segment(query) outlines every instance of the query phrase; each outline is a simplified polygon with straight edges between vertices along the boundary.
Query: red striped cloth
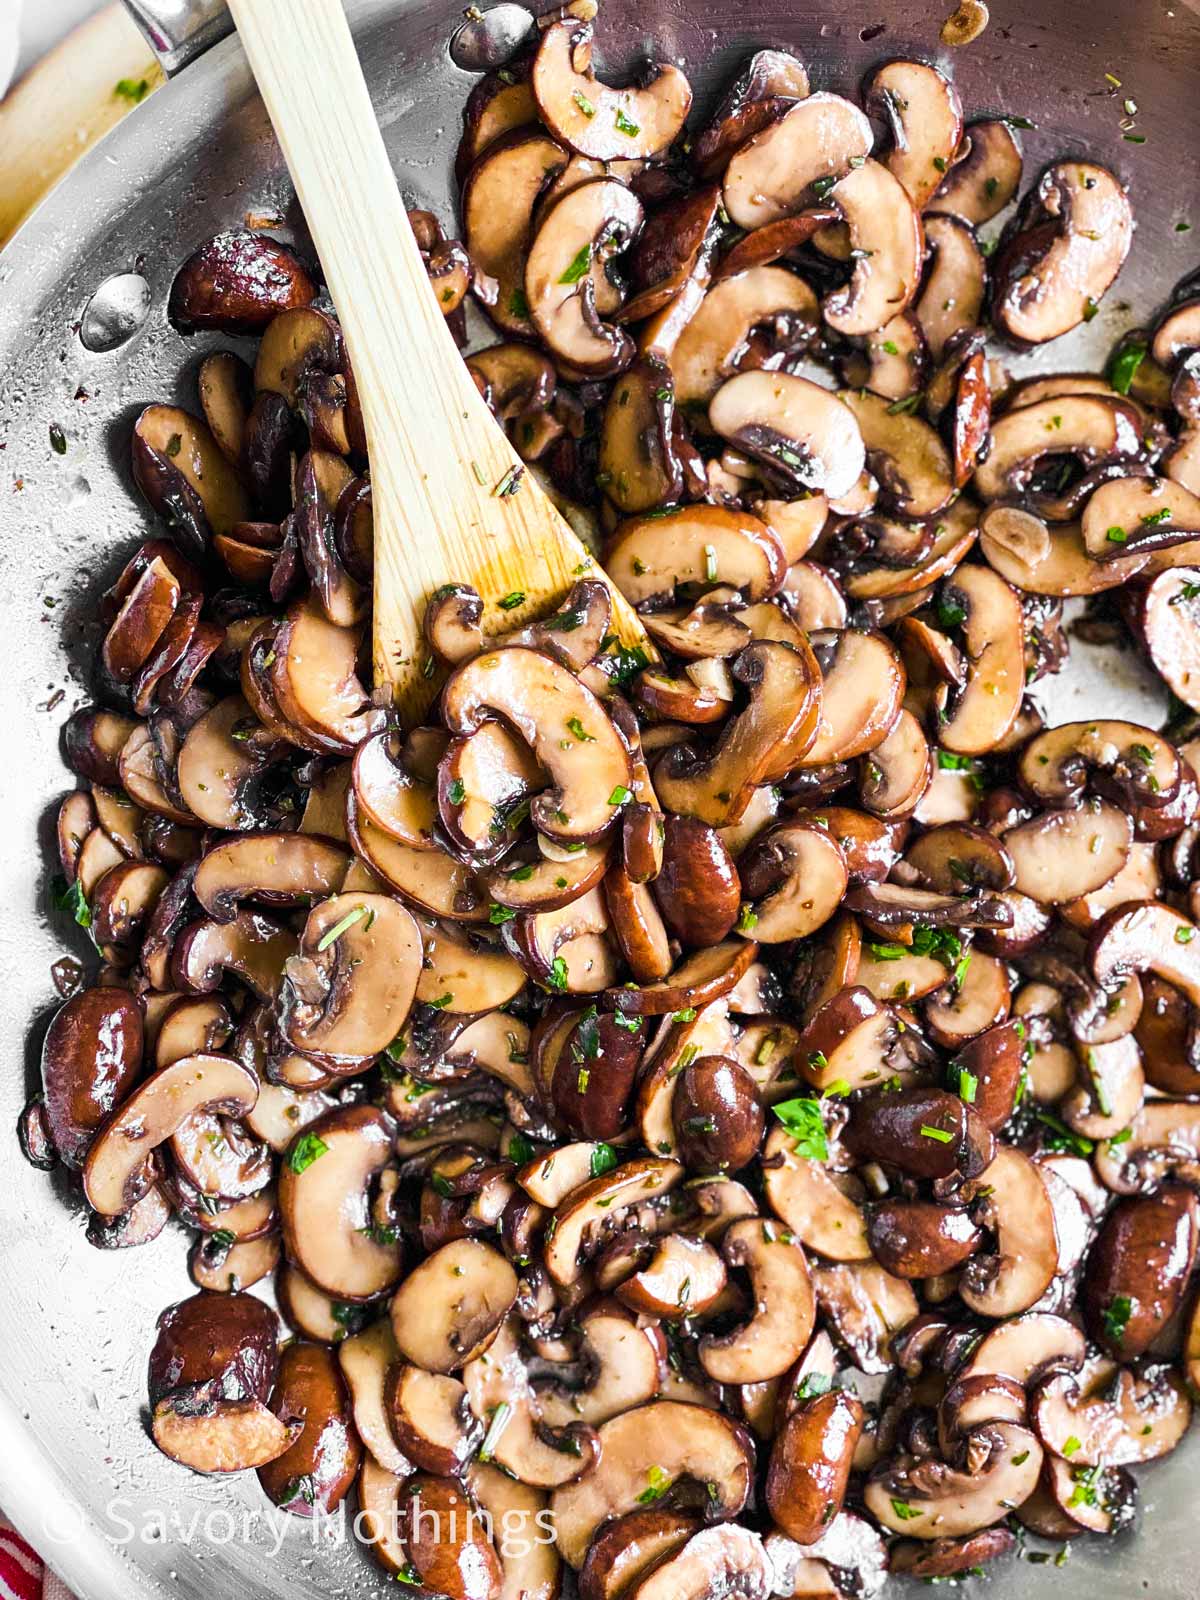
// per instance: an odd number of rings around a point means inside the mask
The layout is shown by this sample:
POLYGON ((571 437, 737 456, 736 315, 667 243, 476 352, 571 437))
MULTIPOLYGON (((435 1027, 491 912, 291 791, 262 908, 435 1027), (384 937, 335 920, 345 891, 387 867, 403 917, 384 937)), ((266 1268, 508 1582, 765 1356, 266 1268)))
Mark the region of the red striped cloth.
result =
POLYGON ((0 1600, 72 1600, 69 1592, 53 1572, 45 1567, 41 1559, 27 1542, 12 1528, 0 1521, 0 1600))

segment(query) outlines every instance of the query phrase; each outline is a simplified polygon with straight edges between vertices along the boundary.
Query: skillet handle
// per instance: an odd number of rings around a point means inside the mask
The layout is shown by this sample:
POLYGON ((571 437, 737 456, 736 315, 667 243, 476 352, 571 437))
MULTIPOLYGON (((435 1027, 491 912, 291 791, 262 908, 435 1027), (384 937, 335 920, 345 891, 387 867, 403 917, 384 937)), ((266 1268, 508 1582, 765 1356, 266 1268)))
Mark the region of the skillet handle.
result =
POLYGON ((173 76, 234 30, 234 24, 224 0, 125 0, 125 5, 168 76, 173 76))

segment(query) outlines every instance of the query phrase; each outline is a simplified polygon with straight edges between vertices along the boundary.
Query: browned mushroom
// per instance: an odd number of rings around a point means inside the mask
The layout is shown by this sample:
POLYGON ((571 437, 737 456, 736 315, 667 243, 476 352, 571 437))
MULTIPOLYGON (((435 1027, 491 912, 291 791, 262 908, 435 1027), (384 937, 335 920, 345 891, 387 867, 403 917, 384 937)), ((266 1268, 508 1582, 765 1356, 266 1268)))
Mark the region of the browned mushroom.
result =
POLYGON ((605 161, 656 155, 672 144, 687 117, 692 96, 686 76, 675 66, 659 63, 644 86, 618 90, 600 82, 591 70, 592 30, 589 24, 567 16, 546 28, 533 63, 530 81, 542 117, 557 136, 582 155, 605 161))
POLYGON ((1123 266, 1132 236, 1132 211, 1124 190, 1107 170, 1089 162, 1062 162, 1047 169, 1023 205, 1017 231, 995 262, 994 314, 1000 329, 1011 338, 1035 345, 1058 336, 1082 322, 1091 306, 1097 305, 1123 266))

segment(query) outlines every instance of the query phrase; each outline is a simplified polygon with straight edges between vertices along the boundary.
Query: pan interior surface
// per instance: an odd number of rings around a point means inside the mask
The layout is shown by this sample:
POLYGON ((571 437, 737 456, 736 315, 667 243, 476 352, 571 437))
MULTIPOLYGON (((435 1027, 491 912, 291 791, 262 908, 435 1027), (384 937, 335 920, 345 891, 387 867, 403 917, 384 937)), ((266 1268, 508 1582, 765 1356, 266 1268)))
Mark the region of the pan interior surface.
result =
MULTIPOLYGON (((62 723, 87 698, 99 596, 153 522, 130 480, 128 438, 133 416, 153 399, 193 406, 197 363, 227 338, 181 338, 166 324, 165 299, 177 264, 215 230, 275 212, 302 229, 285 170, 235 38, 210 51, 118 127, 42 206, 0 258, 0 559, 4 576, 0 715, 14 742, 0 778, 6 845, 4 913, 0 918, 0 1027, 7 1066, 0 1095, 8 1175, 0 1193, 0 1503, 84 1600, 225 1594, 302 1597, 394 1592, 394 1584, 354 1547, 350 1514, 326 1528, 274 1514, 253 1478, 202 1480, 158 1454, 145 1433, 145 1366, 159 1310, 192 1292, 177 1228, 140 1250, 100 1252, 84 1239, 81 1202, 61 1176, 39 1174, 22 1163, 11 1130, 37 1075, 37 1052, 55 996, 50 967, 64 953, 65 923, 48 913, 54 807, 72 782, 58 751, 62 723), (138 274, 149 291, 125 284, 134 331, 110 348, 86 348, 78 332, 94 292, 110 279, 138 274), (51 448, 51 428, 66 436, 65 454, 51 448)), ((989 29, 968 48, 949 52, 937 43, 943 14, 909 0, 839 5, 752 0, 734 11, 714 0, 646 5, 604 0, 597 52, 614 77, 649 54, 687 66, 701 117, 745 54, 766 44, 790 49, 809 65, 814 87, 851 91, 867 68, 894 55, 930 59, 953 73, 969 115, 1006 113, 1036 125, 1023 133, 1027 180, 1049 159, 1072 155, 1097 158, 1128 182, 1138 227, 1129 262, 1099 316, 1041 354, 1006 357, 1011 372, 1096 369, 1124 330, 1149 322, 1174 283, 1192 268, 1200 224, 1200 17, 1185 3, 1014 0, 993 6, 989 29), (1122 138, 1122 97, 1137 100, 1143 145, 1122 138)), ((452 64, 447 46, 463 12, 447 0, 348 0, 347 6, 405 199, 453 219, 452 162, 470 77, 452 64)), ((1196 1594, 1200 1528, 1194 1513, 1195 1441, 1143 1475, 1144 1534, 1076 1545, 1064 1567, 1006 1563, 991 1580, 991 1592, 1122 1599, 1184 1600, 1196 1594)), ((1133 657, 1073 643, 1071 665, 1041 701, 1051 721, 1094 713, 1156 721, 1162 708, 1133 657)), ((79 929, 74 953, 95 959, 79 929)))

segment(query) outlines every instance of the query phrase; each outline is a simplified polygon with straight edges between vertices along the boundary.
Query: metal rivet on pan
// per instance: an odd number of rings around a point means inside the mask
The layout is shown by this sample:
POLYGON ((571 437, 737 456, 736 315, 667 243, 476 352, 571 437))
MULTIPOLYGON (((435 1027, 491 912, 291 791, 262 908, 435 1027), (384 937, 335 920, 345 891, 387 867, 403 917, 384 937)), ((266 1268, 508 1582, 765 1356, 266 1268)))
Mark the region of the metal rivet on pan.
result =
POLYGON ((474 6, 450 42, 450 56, 457 66, 468 71, 483 71, 500 66, 512 58, 533 28, 534 20, 529 10, 517 4, 504 3, 482 13, 474 6))
POLYGON ((94 292, 83 314, 80 325, 80 339, 85 348, 95 353, 111 352, 125 343, 136 334, 146 320, 151 304, 151 291, 147 280, 138 273, 121 273, 106 279, 94 292))

